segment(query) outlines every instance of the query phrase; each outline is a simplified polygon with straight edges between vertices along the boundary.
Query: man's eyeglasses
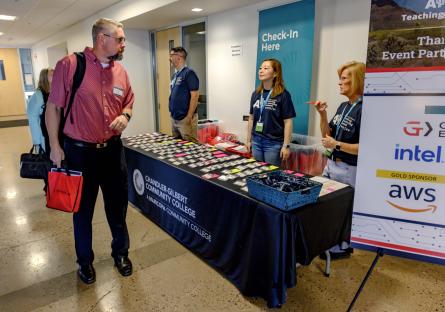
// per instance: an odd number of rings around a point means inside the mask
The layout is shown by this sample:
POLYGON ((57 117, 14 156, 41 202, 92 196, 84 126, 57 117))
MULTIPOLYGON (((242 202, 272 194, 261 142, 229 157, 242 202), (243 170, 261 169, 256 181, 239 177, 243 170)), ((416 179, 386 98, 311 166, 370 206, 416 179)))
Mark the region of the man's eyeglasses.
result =
POLYGON ((175 55, 182 57, 185 57, 180 53, 171 53, 170 56, 171 57, 175 55))
POLYGON ((119 43, 122 43, 126 41, 126 38, 124 37, 115 37, 108 34, 103 33, 103 35, 114 39, 119 43))

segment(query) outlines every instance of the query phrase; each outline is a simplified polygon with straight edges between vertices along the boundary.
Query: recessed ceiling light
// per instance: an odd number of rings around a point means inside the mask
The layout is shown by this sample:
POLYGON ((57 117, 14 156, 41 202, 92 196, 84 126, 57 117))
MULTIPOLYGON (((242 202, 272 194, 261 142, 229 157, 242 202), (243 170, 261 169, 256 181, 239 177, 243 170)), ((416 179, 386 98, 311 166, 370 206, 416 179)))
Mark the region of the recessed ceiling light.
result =
POLYGON ((0 36, 3 35, 3 32, 0 32, 0 36))
POLYGON ((190 11, 196 12, 200 12, 204 9, 200 8, 194 8, 190 11))
POLYGON ((0 20, 12 21, 16 19, 16 16, 2 15, 0 15, 0 20))

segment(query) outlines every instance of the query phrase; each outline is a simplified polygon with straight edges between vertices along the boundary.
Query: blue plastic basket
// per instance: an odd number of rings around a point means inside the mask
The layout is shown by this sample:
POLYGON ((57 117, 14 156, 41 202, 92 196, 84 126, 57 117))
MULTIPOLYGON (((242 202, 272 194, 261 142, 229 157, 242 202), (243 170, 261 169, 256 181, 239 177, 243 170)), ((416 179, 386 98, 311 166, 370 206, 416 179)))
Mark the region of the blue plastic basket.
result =
POLYGON ((262 183, 260 179, 266 175, 269 176, 274 176, 278 175, 283 176, 292 176, 279 170, 273 172, 254 175, 246 178, 249 195, 256 199, 271 205, 281 210, 287 211, 292 210, 305 205, 316 202, 322 187, 322 184, 304 177, 296 178, 308 185, 308 187, 294 192, 285 192, 262 183))

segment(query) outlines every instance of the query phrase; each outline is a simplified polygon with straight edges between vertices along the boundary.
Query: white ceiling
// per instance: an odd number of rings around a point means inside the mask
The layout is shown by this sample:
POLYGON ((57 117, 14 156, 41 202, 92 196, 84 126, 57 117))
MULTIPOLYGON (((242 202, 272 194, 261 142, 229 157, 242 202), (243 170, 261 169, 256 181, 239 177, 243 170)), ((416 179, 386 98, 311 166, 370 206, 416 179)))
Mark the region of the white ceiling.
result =
MULTIPOLYGON (((23 46, 29 46, 79 22, 123 0, 0 0, 0 14, 17 16, 16 21, 0 21, 0 32, 4 33, 0 38, 0 46, 18 47, 23 46)), ((149 30, 156 29, 200 18, 216 13, 260 2, 265 0, 180 0, 148 12, 141 12, 141 15, 122 21, 126 28, 145 29, 149 30), (192 12, 191 9, 196 7, 203 8, 202 12, 192 12)))
POLYGON ((177 25, 182 22, 200 18, 213 14, 237 8, 264 1, 265 0, 180 0, 167 5, 131 18, 122 22, 126 28, 145 29, 151 30, 173 25, 177 25), (191 9, 196 7, 204 9, 200 12, 192 12, 191 9))
POLYGON ((27 46, 46 38, 116 3, 123 0, 0 0, 0 14, 17 16, 16 21, 0 21, 0 32, 4 33, 0 38, 0 46, 27 46))

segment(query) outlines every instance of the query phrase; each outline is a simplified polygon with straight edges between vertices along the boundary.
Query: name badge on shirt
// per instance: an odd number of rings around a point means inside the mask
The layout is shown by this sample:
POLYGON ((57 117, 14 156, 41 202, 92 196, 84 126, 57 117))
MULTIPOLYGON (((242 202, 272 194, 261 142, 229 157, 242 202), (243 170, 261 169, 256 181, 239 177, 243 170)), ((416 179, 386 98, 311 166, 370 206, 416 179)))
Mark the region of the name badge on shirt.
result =
POLYGON ((118 96, 123 96, 123 89, 121 89, 117 87, 113 87, 113 94, 117 95, 118 96))
POLYGON ((263 129, 263 122, 257 122, 256 124, 255 131, 261 133, 262 133, 263 129))

